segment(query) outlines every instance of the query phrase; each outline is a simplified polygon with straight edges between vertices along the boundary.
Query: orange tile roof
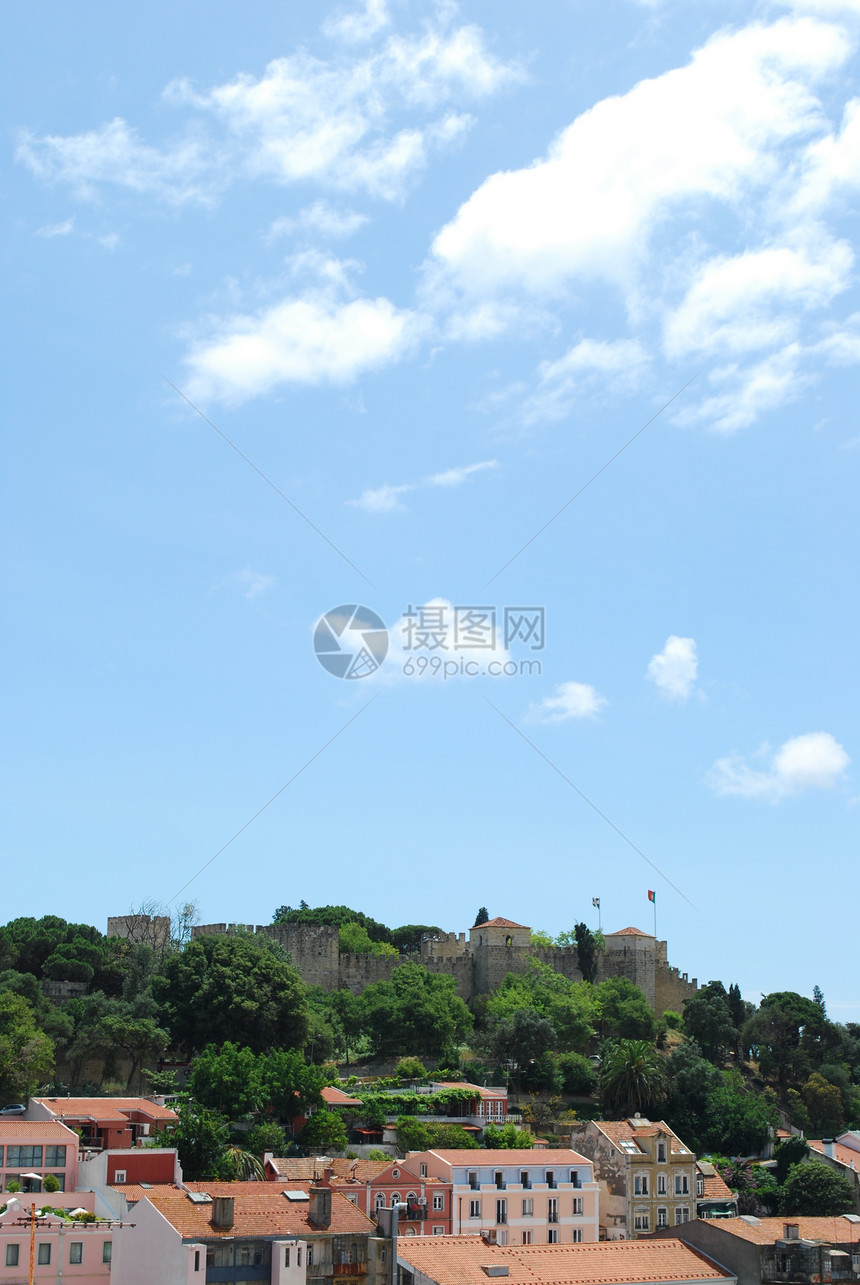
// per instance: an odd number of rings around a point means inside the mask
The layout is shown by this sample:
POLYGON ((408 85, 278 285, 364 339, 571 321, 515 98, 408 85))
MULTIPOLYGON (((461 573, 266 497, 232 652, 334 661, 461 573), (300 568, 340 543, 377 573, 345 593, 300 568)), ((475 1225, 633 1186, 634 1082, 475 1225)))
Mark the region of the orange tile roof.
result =
POLYGON ((762 1218, 752 1225, 741 1218, 718 1220, 708 1224, 756 1244, 772 1244, 785 1238, 785 1226, 797 1224, 799 1239, 843 1243, 860 1244, 860 1223, 855 1223, 843 1216, 830 1217, 794 1216, 762 1218))
POLYGON ((630 1124, 629 1119, 618 1121, 594 1120, 592 1123, 603 1132, 610 1141, 617 1143, 627 1140, 636 1140, 643 1137, 653 1137, 661 1132, 667 1135, 670 1139, 670 1149, 673 1154, 692 1154, 668 1125, 663 1121, 650 1121, 638 1127, 630 1124))
POLYGON ((293 1235, 305 1238, 316 1235, 375 1234, 376 1224, 338 1192, 332 1191, 331 1222, 329 1228, 322 1227, 309 1220, 309 1201, 289 1201, 283 1194, 284 1190, 308 1191, 308 1185, 293 1181, 275 1183, 257 1182, 190 1182, 185 1185, 188 1191, 208 1193, 211 1197, 228 1196, 234 1199, 234 1222, 230 1228, 217 1228, 211 1224, 212 1208, 211 1204, 194 1204, 188 1199, 187 1191, 172 1184, 155 1186, 143 1194, 185 1239, 208 1239, 224 1237, 293 1235))
POLYGON ((508 919, 501 917, 495 917, 474 926, 477 928, 491 926, 497 927, 526 929, 528 931, 532 930, 526 926, 522 925, 508 919))
POLYGON ((120 1184, 109 1184, 111 1188, 124 1196, 129 1205, 132 1205, 145 1196, 148 1196, 152 1190, 155 1190, 157 1185, 171 1186, 174 1184, 152 1184, 147 1187, 132 1183, 120 1184))
POLYGON ((734 1201, 736 1198, 720 1175, 702 1175, 704 1188, 703 1199, 708 1200, 734 1201))
POLYGON ((321 1095, 324 1101, 331 1106, 348 1106, 361 1107, 364 1105, 362 1101, 356 1098, 351 1096, 336 1086, 325 1086, 321 1091, 321 1095))
MULTIPOLYGON (((851 1167, 860 1173, 860 1152, 841 1143, 835 1142, 834 1158, 845 1166, 851 1167)), ((807 1139, 809 1147, 820 1154, 824 1154, 824 1148, 823 1141, 807 1139)))
POLYGON ((344 1158, 311 1157, 303 1158, 285 1157, 287 1158, 273 1158, 271 1162, 281 1177, 295 1181, 310 1181, 316 1178, 321 1181, 326 1168, 332 1168, 337 1179, 346 1179, 353 1175, 362 1182, 374 1179, 391 1165, 398 1163, 393 1158, 388 1161, 372 1161, 364 1159, 352 1160, 344 1158))
POLYGON ((18 1140, 33 1139, 37 1143, 42 1140, 50 1140, 58 1143, 77 1144, 78 1138, 74 1132, 58 1120, 20 1120, 16 1121, 0 1121, 0 1144, 14 1143, 18 1140))
POLYGON ((488 1245, 478 1236, 399 1238, 397 1248, 397 1258, 438 1285, 487 1285, 488 1276, 483 1267, 492 1265, 507 1266, 509 1285, 636 1285, 643 1282, 725 1281, 733 1279, 703 1255, 677 1239, 531 1246, 508 1246, 488 1245))
POLYGON ((545 1150, 525 1149, 443 1149, 431 1148, 428 1153, 439 1157, 453 1166, 466 1165, 470 1168, 492 1166, 499 1168, 536 1163, 548 1168, 580 1165, 593 1163, 585 1157, 570 1149, 549 1149, 545 1150))
POLYGON ((632 936, 653 937, 653 934, 648 933, 631 926, 628 927, 607 935, 612 936, 632 936))
POLYGON ((114 1097, 102 1098, 93 1097, 73 1098, 37 1098, 33 1100, 43 1104, 57 1116, 67 1118, 91 1118, 97 1120, 127 1120, 129 1112, 138 1112, 148 1116, 155 1120, 172 1122, 177 1120, 176 1113, 171 1109, 141 1097, 127 1098, 114 1097))

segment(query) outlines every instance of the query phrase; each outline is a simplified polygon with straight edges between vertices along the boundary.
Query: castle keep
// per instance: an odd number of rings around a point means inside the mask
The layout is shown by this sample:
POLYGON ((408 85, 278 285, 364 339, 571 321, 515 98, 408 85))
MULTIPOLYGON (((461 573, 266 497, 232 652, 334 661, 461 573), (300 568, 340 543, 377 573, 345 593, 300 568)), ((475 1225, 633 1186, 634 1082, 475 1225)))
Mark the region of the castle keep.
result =
MULTIPOLYGON (((526 972, 528 957, 535 957, 572 981, 582 980, 576 947, 546 947, 531 943, 531 929, 503 918, 495 918, 470 930, 469 935, 452 933, 423 940, 419 954, 395 956, 340 953, 338 927, 301 924, 274 924, 262 926, 215 924, 194 927, 193 936, 234 934, 242 931, 268 934, 291 954, 292 961, 306 983, 326 990, 345 989, 357 994, 373 982, 390 979, 394 968, 407 961, 418 962, 431 971, 453 975, 459 993, 465 1001, 498 988, 508 972, 526 972)), ((696 992, 698 982, 667 963, 667 943, 630 926, 605 937, 606 951, 598 955, 597 982, 616 976, 626 977, 641 988, 658 1017, 666 1010, 681 1011, 684 1001, 696 992)))

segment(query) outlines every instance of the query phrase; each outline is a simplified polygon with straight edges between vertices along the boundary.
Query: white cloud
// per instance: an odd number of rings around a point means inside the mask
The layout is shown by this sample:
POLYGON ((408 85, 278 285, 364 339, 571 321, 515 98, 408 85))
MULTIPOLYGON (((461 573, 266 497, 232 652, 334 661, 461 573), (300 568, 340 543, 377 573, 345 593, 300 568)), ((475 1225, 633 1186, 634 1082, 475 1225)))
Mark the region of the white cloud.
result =
POLYGON ((98 237, 99 244, 109 251, 113 251, 120 243, 121 239, 118 233, 111 232, 98 237))
MULTIPOLYGON (((493 666, 493 677, 513 677, 503 671, 512 662, 512 656, 503 643, 500 625, 493 636, 491 622, 486 622, 486 628, 479 624, 468 642, 480 641, 480 646, 466 646, 463 634, 470 622, 461 614, 465 609, 455 607, 451 600, 438 596, 422 604, 409 604, 406 611, 389 627, 390 647, 389 656, 379 675, 381 681, 389 683, 406 680, 443 681, 444 677, 469 678, 486 677, 488 667, 493 666)), ((469 611, 480 609, 464 608, 469 611)))
POLYGON ((698 669, 697 647, 694 638, 681 637, 672 634, 667 639, 663 649, 652 657, 647 670, 647 678, 655 684, 662 696, 669 700, 687 700, 694 690, 698 669))
POLYGON ((554 140, 547 155, 525 169, 493 174, 469 199, 434 239, 432 273, 468 293, 486 294, 512 287, 534 293, 557 291, 570 280, 603 278, 626 283, 646 256, 652 229, 673 209, 697 200, 736 204, 752 193, 765 194, 779 171, 777 148, 821 128, 821 110, 808 84, 838 67, 850 53, 850 41, 839 28, 803 18, 788 18, 769 25, 754 23, 736 32, 719 33, 693 55, 688 65, 639 84, 626 94, 603 100, 580 116, 554 140))
POLYGON ((800 212, 820 210, 837 192, 860 186, 860 100, 854 98, 845 105, 841 129, 838 134, 830 134, 810 144, 804 152, 802 179, 792 205, 800 212))
POLYGON ((67 236, 73 231, 74 225, 74 216, 63 221, 53 224, 45 225, 36 230, 35 235, 47 238, 51 238, 59 236, 67 236))
POLYGON ((584 388, 598 384, 605 389, 628 391, 637 385, 650 358, 639 340, 602 341, 586 338, 575 344, 560 358, 542 363, 539 367, 537 385, 523 402, 520 414, 524 423, 557 420, 566 416, 584 388))
POLYGON ((527 717, 532 721, 555 722, 594 717, 608 702, 592 685, 570 681, 556 687, 553 695, 530 705, 527 717))
MULTIPOLYGON (((851 761, 843 747, 828 732, 812 732, 789 739, 776 752, 769 766, 752 768, 742 756, 733 755, 717 760, 708 774, 707 783, 717 794, 766 799, 773 802, 808 789, 833 789, 842 780, 851 761)), ((756 757, 764 760, 769 751, 764 745, 756 757)))
POLYGON ((451 488, 459 486, 473 474, 487 470, 493 470, 499 467, 498 461, 494 459, 466 466, 452 468, 430 476, 426 480, 426 484, 430 486, 451 488))
POLYGON ((350 236, 369 221, 368 216, 349 209, 338 209, 324 200, 320 200, 300 210, 294 217, 283 216, 273 221, 269 229, 267 239, 271 241, 283 235, 298 232, 309 232, 316 235, 333 239, 338 239, 350 236))
POLYGON ((732 364, 714 369, 709 376, 713 384, 726 386, 727 390, 705 398, 695 407, 677 413, 676 420, 681 424, 704 422, 715 431, 730 433, 753 423, 759 415, 788 401, 810 382, 812 377, 802 366, 804 352, 800 343, 794 342, 749 366, 732 364))
POLYGON ((276 584, 276 577, 271 575, 265 575, 254 571, 250 568, 245 568, 235 576, 235 581, 240 587, 245 597, 251 599, 258 597, 276 584))
POLYGON ((343 40, 349 43, 361 43, 366 41, 391 23, 386 0, 365 0, 363 8, 340 16, 327 19, 321 28, 326 35, 343 40))
POLYGON ((404 511, 406 507, 400 500, 401 495, 413 489, 411 484, 384 485, 374 489, 366 489, 357 500, 347 501, 350 505, 360 508, 366 512, 374 514, 404 511))
POLYGON ((386 297, 345 299, 336 287, 324 287, 286 298, 281 302, 254 314, 234 315, 215 323, 213 336, 196 341, 185 360, 190 370, 189 397, 237 403, 289 384, 349 383, 365 372, 379 369, 406 353, 421 327, 414 314, 397 309, 386 297))

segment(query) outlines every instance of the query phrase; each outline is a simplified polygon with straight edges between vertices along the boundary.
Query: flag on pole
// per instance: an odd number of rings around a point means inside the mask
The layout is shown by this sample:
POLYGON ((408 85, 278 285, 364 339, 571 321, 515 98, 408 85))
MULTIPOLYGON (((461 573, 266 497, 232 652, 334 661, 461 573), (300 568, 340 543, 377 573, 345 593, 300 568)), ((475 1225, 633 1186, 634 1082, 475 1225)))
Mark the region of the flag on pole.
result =
POLYGON ((652 890, 648 890, 648 900, 651 902, 656 904, 656 892, 652 890))
POLYGON ((600 897, 592 897, 592 905, 599 909, 600 907, 600 897))

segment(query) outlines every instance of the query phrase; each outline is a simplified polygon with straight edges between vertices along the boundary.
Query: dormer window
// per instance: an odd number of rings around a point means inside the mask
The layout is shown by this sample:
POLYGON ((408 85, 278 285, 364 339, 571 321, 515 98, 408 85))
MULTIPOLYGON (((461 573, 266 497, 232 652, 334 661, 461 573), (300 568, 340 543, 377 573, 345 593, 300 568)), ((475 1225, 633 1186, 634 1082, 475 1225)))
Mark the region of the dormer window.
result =
POLYGON ((667 1147, 665 1141, 658 1141, 657 1146, 657 1161, 661 1163, 665 1163, 667 1159, 667 1147))

